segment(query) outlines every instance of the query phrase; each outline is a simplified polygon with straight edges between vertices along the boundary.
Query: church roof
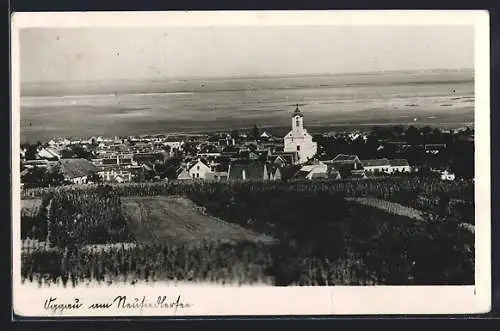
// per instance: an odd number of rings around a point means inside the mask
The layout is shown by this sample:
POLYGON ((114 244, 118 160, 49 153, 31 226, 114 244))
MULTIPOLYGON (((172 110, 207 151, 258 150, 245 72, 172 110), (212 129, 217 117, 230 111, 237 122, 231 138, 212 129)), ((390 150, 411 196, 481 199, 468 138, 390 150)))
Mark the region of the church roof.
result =
POLYGON ((300 109, 299 108, 299 107, 297 103, 295 111, 293 113, 292 117, 299 116, 303 117, 303 115, 300 109))

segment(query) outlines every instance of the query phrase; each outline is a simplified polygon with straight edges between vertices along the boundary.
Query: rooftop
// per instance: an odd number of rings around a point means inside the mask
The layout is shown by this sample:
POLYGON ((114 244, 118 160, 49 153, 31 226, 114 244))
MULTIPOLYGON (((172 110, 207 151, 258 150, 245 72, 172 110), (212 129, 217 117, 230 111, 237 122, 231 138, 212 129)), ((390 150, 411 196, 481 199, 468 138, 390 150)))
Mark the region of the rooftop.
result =
POLYGON ((301 116, 302 118, 303 115, 300 109, 299 110, 299 106, 297 103, 295 111, 293 113, 292 117, 299 116, 301 116))
POLYGON ((245 176, 247 180, 260 180, 264 179, 265 171, 265 165, 256 161, 255 163, 245 164, 234 164, 230 166, 228 177, 232 180, 243 180, 243 171, 245 171, 245 176))
POLYGON ((364 167, 371 167, 384 166, 388 166, 390 165, 389 160, 384 158, 385 159, 379 159, 363 160, 361 161, 364 167))
POLYGON ((392 167, 399 166, 409 166, 409 164, 407 160, 405 159, 394 159, 389 161, 390 166, 394 166, 392 167))
POLYGON ((81 158, 77 158, 73 159, 60 159, 61 170, 64 176, 68 178, 74 178, 86 176, 96 173, 98 170, 98 168, 88 160, 81 158))
POLYGON ((355 161, 357 159, 357 155, 349 155, 343 154, 339 154, 331 161, 355 161))

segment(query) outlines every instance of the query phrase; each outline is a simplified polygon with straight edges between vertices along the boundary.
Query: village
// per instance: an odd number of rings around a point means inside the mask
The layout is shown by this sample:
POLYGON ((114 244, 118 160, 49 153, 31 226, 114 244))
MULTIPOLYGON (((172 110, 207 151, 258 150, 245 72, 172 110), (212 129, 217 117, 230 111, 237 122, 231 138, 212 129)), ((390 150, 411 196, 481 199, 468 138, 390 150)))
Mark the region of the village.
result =
MULTIPOLYGON (((439 162, 433 166, 428 162, 450 153, 443 137, 451 137, 453 142, 460 141, 473 144, 474 133, 471 129, 426 131, 429 137, 439 135, 435 142, 430 139, 418 144, 419 135, 425 135, 425 129, 414 134, 413 143, 389 137, 381 131, 375 134, 358 130, 333 134, 327 133, 313 137, 304 126, 304 114, 298 105, 291 113, 291 129, 284 137, 277 136, 256 126, 247 132, 237 131, 203 134, 168 135, 164 134, 108 138, 99 136, 81 140, 72 140, 65 138, 54 139, 44 143, 21 146, 21 183, 27 187, 66 184, 115 183, 180 180, 211 181, 279 180, 298 179, 314 180, 323 179, 365 179, 378 176, 405 176, 425 173, 421 169, 427 169, 427 173, 445 180, 455 180, 456 176, 452 168, 439 162), (419 159, 410 156, 419 154, 419 159), (412 160, 400 156, 409 156, 412 160)), ((405 136, 411 141, 411 129, 396 131, 398 137, 405 136)))

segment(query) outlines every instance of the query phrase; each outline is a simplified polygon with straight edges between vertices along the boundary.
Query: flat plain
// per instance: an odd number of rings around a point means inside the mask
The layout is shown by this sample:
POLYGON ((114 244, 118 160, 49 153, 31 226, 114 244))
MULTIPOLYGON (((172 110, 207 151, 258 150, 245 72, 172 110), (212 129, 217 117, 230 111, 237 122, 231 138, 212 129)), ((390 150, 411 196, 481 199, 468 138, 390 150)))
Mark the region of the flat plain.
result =
POLYGON ((80 137, 151 134, 181 132, 199 132, 256 126, 263 127, 289 127, 290 110, 300 103, 307 119, 307 125, 311 132, 329 130, 333 128, 370 125, 405 124, 423 125, 428 124, 456 127, 474 122, 474 74, 473 70, 419 72, 386 72, 358 74, 263 77, 209 78, 195 78, 172 80, 66 83, 24 83, 21 92, 21 141, 37 141, 61 136, 80 137))

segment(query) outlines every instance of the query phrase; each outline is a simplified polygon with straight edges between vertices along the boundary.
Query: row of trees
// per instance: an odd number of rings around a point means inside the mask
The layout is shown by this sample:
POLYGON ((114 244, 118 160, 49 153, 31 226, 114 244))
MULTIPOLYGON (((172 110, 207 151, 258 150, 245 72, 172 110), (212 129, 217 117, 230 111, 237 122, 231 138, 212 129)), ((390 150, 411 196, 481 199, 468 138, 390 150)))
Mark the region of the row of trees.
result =
POLYGON ((378 158, 401 159, 407 159, 411 165, 421 167, 448 169, 455 173, 455 175, 461 178, 474 178, 474 142, 459 138, 450 134, 440 134, 443 139, 434 139, 447 146, 442 149, 436 154, 428 153, 421 144, 415 144, 405 141, 409 147, 401 148, 401 145, 393 144, 382 142, 378 136, 372 134, 368 136, 367 141, 359 140, 352 141, 341 137, 330 137, 316 136, 315 139, 318 143, 319 153, 320 158, 325 160, 334 158, 337 154, 355 154, 361 159, 374 159, 378 158))
MULTIPOLYGON (((53 168, 39 167, 36 166, 25 171, 27 172, 21 175, 21 181, 24 185, 25 188, 48 187, 60 186, 66 183, 63 175, 56 166, 53 168)), ((25 169, 21 169, 22 172, 25 169)))

